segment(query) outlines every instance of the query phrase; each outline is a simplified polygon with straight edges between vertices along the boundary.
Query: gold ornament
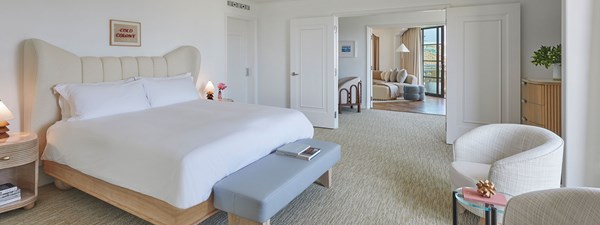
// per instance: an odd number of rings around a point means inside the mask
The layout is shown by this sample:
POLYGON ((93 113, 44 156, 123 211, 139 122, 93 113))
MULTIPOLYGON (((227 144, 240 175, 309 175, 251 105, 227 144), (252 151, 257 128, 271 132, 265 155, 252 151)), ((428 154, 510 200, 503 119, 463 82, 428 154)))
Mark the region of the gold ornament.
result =
POLYGON ((480 180, 479 181, 476 185, 478 190, 476 191, 483 197, 490 198, 494 195, 496 194, 496 190, 495 186, 491 181, 487 180, 484 181, 480 180))

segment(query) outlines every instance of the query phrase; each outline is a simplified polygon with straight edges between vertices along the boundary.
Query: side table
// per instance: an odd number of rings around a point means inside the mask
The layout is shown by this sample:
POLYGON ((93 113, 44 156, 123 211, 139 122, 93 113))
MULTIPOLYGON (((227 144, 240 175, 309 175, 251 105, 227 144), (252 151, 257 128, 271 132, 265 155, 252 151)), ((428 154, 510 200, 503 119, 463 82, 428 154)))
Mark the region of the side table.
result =
POLYGON ((9 134, 11 137, 0 139, 0 184, 11 183, 17 186, 21 191, 21 200, 0 206, 0 213, 20 208, 29 209, 33 208, 38 195, 38 175, 39 153, 38 140, 36 134, 28 133, 20 133, 14 132, 9 134))
POLYGON ((502 194, 506 197, 506 201, 500 203, 495 203, 495 204, 488 202, 478 202, 465 199, 463 192, 463 187, 457 189, 452 193, 453 203, 452 207, 453 217, 453 225, 458 225, 458 217, 457 212, 458 202, 464 205, 478 209, 483 210, 485 215, 485 225, 497 225, 497 218, 498 214, 504 214, 504 207, 506 206, 506 202, 512 196, 508 194, 504 193, 497 192, 498 194, 502 194))

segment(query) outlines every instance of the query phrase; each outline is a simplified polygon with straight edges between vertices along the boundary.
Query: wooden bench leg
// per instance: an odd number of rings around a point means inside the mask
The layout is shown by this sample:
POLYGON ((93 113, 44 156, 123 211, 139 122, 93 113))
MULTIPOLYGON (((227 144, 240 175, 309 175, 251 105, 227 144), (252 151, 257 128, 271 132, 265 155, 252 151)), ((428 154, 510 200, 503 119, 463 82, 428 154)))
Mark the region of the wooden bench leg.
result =
POLYGON ((270 220, 265 221, 267 222, 262 223, 256 222, 236 215, 231 213, 228 213, 228 224, 231 225, 270 225, 270 220))
POLYGON ((331 188, 332 184, 332 169, 329 169, 328 171, 324 173, 321 177, 318 178, 316 182, 327 188, 331 188))

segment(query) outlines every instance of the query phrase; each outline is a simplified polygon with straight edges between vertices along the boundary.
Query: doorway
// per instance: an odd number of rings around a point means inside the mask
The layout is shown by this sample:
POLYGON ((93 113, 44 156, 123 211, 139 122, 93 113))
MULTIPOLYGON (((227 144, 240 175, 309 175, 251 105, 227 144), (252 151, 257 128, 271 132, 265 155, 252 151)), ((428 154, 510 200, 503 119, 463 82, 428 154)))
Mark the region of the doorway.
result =
POLYGON ((226 69, 227 73, 227 81, 228 88, 223 94, 228 98, 236 102, 247 103, 256 103, 257 79, 255 71, 256 65, 256 21, 251 19, 247 19, 232 17, 227 17, 226 27, 227 33, 227 65, 226 69))
POLYGON ((372 90, 372 109, 382 110, 440 115, 445 115, 446 109, 446 101, 443 88, 445 82, 443 78, 445 69, 445 46, 443 34, 444 25, 440 23, 436 25, 430 24, 411 24, 376 26, 369 28, 371 40, 370 60, 372 71, 370 71, 372 78, 372 83, 368 83, 372 90), (404 99, 404 86, 418 86, 425 87, 426 96, 418 101, 404 99), (392 70, 406 71, 409 76, 402 81, 392 79, 387 81, 383 74, 392 70), (427 85, 432 86, 428 94, 427 85), (435 29, 432 37, 431 34, 433 29, 435 29))

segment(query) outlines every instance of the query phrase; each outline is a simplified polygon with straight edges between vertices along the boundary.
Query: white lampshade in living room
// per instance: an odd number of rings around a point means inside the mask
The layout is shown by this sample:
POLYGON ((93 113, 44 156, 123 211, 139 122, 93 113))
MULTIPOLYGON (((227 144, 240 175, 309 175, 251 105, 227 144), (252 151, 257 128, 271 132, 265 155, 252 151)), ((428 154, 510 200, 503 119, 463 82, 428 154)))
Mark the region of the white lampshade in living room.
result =
POLYGON ((408 48, 402 43, 396 50, 396 52, 398 52, 405 53, 410 52, 408 48))

